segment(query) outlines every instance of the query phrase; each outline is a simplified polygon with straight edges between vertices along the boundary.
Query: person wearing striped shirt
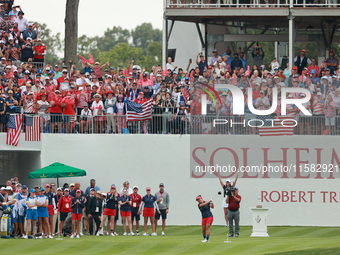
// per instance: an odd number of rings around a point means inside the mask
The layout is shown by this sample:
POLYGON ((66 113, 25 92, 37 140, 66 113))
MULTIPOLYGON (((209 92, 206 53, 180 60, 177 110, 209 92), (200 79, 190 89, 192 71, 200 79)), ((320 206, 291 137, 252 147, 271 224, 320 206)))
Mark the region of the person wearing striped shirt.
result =
POLYGON ((317 135, 319 134, 319 130, 321 127, 321 134, 323 133, 324 127, 324 103, 323 94, 320 92, 317 93, 317 98, 314 100, 313 105, 313 114, 314 118, 313 118, 315 122, 316 132, 315 134, 317 135))

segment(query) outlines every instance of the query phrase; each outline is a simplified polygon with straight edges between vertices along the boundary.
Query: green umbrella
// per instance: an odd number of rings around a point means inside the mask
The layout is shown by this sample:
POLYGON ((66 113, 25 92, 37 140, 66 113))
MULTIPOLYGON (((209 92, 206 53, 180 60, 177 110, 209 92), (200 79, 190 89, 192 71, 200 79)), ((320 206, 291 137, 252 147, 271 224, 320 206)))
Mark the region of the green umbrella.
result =
POLYGON ((59 188, 59 178, 66 177, 71 177, 86 176, 86 171, 84 170, 65 165, 58 162, 56 162, 48 166, 34 171, 30 173, 28 177, 29 179, 48 178, 57 178, 57 184, 59 188))

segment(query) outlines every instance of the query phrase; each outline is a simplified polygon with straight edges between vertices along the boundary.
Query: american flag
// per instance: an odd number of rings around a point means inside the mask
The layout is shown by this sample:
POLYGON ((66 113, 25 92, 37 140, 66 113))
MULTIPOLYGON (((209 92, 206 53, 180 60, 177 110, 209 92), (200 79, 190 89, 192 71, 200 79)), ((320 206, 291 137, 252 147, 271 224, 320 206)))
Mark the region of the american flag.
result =
POLYGON ((7 126, 7 139, 6 144, 14 146, 16 146, 18 145, 21 129, 23 115, 21 114, 13 114, 9 115, 9 118, 7 126))
MULTIPOLYGON (((261 120, 265 123, 264 124, 263 126, 258 128, 259 135, 262 136, 276 136, 293 135, 294 133, 294 122, 292 121, 288 121, 293 119, 293 117, 287 116, 279 116, 278 118, 275 116, 257 116, 257 119, 261 120), (286 120, 283 122, 284 126, 282 125, 282 120, 286 120)), ((262 122, 258 122, 258 125, 261 125, 262 122)))
POLYGON ((40 141, 41 139, 41 129, 40 116, 25 116, 25 141, 40 141))
POLYGON ((146 101, 142 104, 139 104, 135 102, 131 101, 127 101, 127 121, 138 121, 147 120, 151 119, 151 114, 153 106, 153 100, 151 97, 150 99, 146 101))

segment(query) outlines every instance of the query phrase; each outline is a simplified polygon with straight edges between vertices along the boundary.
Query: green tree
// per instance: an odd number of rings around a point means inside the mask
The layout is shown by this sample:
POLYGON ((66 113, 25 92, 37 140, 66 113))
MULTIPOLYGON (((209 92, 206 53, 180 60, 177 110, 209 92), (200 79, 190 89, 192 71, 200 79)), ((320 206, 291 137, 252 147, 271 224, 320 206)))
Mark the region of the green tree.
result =
POLYGON ((104 63, 108 60, 112 66, 116 68, 119 67, 125 68, 130 65, 133 58, 135 58, 136 65, 137 64, 143 66, 144 60, 145 62, 145 57, 143 54, 143 50, 140 48, 132 47, 127 43, 122 43, 115 46, 111 49, 110 50, 105 52, 101 52, 99 56, 100 63, 104 63))
POLYGON ((162 31, 158 29, 153 29, 152 24, 150 23, 143 23, 142 25, 138 26, 133 30, 131 32, 132 39, 134 47, 139 47, 143 49, 144 54, 146 54, 148 46, 151 42, 155 41, 161 43, 162 43, 162 31))
POLYGON ((162 61, 162 44, 154 41, 150 43, 147 50, 147 54, 145 59, 144 66, 147 70, 151 70, 152 66, 156 65, 161 65, 162 61))
POLYGON ((117 27, 115 26, 111 29, 107 29, 102 37, 97 37, 93 38, 97 41, 97 46, 100 51, 108 51, 116 45, 122 43, 128 43, 128 42, 130 38, 130 31, 119 26, 117 27))

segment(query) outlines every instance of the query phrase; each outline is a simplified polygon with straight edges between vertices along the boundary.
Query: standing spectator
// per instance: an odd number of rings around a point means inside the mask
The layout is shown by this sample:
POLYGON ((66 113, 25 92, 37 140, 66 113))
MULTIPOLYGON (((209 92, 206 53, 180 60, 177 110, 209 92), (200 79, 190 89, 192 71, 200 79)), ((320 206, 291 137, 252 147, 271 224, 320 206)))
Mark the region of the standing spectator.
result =
POLYGON ((79 117, 80 123, 80 132, 83 133, 88 133, 90 126, 90 121, 92 116, 92 112, 89 108, 88 105, 89 104, 85 102, 84 104, 84 108, 81 110, 80 119, 79 117))
POLYGON ((123 184, 123 188, 121 189, 119 193, 121 197, 123 194, 123 190, 126 189, 127 189, 127 195, 131 195, 133 192, 133 190, 128 186, 130 185, 129 181, 125 181, 123 184))
POLYGON ((239 58, 239 57, 238 53, 234 53, 234 56, 233 54, 234 59, 231 63, 231 70, 233 71, 237 68, 241 68, 243 67, 243 63, 242 62, 239 58))
POLYGON ((239 235, 239 224, 240 216, 239 209, 241 200, 241 196, 238 193, 238 188, 236 187, 234 187, 234 192, 231 192, 231 196, 227 196, 227 200, 226 201, 228 204, 228 211, 229 231, 229 237, 233 237, 234 235, 234 230, 233 225, 235 221, 235 237, 238 237, 239 235))
POLYGON ((59 199, 58 208, 58 215, 60 215, 60 219, 59 232, 61 236, 62 232, 62 231, 65 220, 68 214, 68 213, 72 212, 71 204, 72 200, 72 198, 73 197, 69 196, 69 190, 70 189, 66 188, 64 190, 64 195, 59 199))
POLYGON ((18 6, 14 5, 12 6, 12 10, 10 11, 8 15, 9 15, 11 23, 15 23, 15 22, 18 17, 18 15, 20 11, 22 12, 21 8, 18 4, 18 6), (21 9, 20 10, 18 13, 17 8, 21 9))
POLYGON ((39 232, 45 234, 45 238, 53 238, 52 235, 52 231, 50 231, 49 222, 49 216, 47 206, 48 208, 48 200, 47 196, 44 195, 45 190, 42 187, 39 191, 39 195, 37 197, 38 204, 37 202, 38 210, 39 232))
POLYGON ((239 59, 242 61, 244 70, 247 70, 247 67, 248 65, 245 59, 244 58, 244 52, 240 51, 239 54, 239 59))
POLYGON ((325 119, 325 123, 326 129, 330 130, 329 131, 329 134, 336 135, 335 122, 334 110, 336 106, 336 104, 333 100, 333 98, 331 94, 327 95, 327 99, 324 105, 325 119))
MULTIPOLYGON (((114 228, 113 230, 114 224, 114 219, 116 215, 117 210, 116 209, 116 203, 117 203, 115 194, 116 188, 117 187, 113 184, 112 183, 110 190, 111 191, 107 193, 106 198, 106 206, 104 210, 103 217, 101 224, 97 233, 97 236, 102 235, 103 235, 103 227, 106 220, 110 215, 110 223, 111 229, 111 236, 114 236, 114 228)), ((108 233, 110 230, 108 229, 107 230, 108 233)))
POLYGON ((102 127, 103 121, 103 113, 104 107, 103 102, 101 99, 101 95, 97 93, 96 93, 94 97, 95 101, 92 102, 92 106, 91 109, 94 117, 95 127, 95 133, 102 133, 103 129, 103 125, 102 127))
MULTIPOLYGON (((28 29, 23 32, 22 33, 23 39, 26 41, 28 37, 32 38, 32 39, 34 43, 37 39, 38 33, 38 26, 37 24, 29 23, 28 24, 28 29), (33 29, 36 28, 36 30, 33 29)), ((19 31, 21 32, 20 28, 19 26, 19 31)))
POLYGON ((210 65, 214 65, 217 60, 220 56, 219 57, 217 49, 213 49, 212 54, 213 52, 213 57, 211 58, 210 65))
POLYGON ((226 184, 224 184, 220 175, 219 173, 218 175, 219 181, 223 190, 223 196, 222 205, 224 212, 226 224, 226 226, 230 225, 228 223, 228 204, 226 201, 228 194, 233 186, 234 187, 235 187, 238 177, 238 173, 234 181, 233 185, 231 185, 231 183, 230 179, 227 179, 225 183, 226 184))
POLYGON ((111 133, 111 129, 113 134, 116 133, 116 123, 114 113, 114 107, 116 102, 116 98, 114 96, 114 92, 109 90, 110 91, 107 91, 108 96, 105 101, 106 116, 107 122, 107 129, 106 129, 108 133, 111 133))
POLYGON ((154 222, 155 211, 155 207, 158 212, 160 215, 160 213, 156 199, 152 194, 151 196, 151 188, 147 186, 146 191, 147 194, 142 198, 142 201, 139 208, 139 214, 141 214, 143 208, 144 226, 144 232, 143 236, 148 236, 147 231, 147 227, 148 219, 150 219, 151 224, 152 232, 151 236, 157 236, 157 235, 154 222))
POLYGON ((54 208, 56 208, 55 199, 54 200, 55 195, 50 191, 50 185, 48 184, 46 184, 44 190, 45 191, 44 195, 47 197, 48 201, 48 207, 47 207, 49 218, 48 222, 50 233, 50 234, 53 238, 54 224, 54 208))
POLYGON ((197 64, 200 71, 199 74, 202 75, 203 75, 203 71, 207 69, 208 68, 208 64, 204 57, 205 56, 201 53, 198 53, 196 59, 196 64, 197 64), (199 60, 198 61, 198 56, 201 59, 199 60))
POLYGON ((323 133, 324 129, 324 115, 325 117, 324 110, 324 102, 323 95, 320 90, 319 92, 317 89, 317 96, 313 103, 313 119, 315 126, 316 130, 315 135, 319 135, 323 133), (319 134, 319 128, 321 128, 321 132, 319 134))
POLYGON ((87 187, 85 191, 85 196, 89 196, 90 192, 91 189, 93 188, 95 192, 99 191, 101 189, 96 185, 96 181, 95 179, 91 179, 90 182, 90 186, 87 187))
POLYGON ((32 233, 34 237, 36 233, 36 225, 38 218, 37 206, 38 202, 36 197, 35 194, 34 189, 31 189, 27 199, 26 202, 27 207, 27 211, 26 220, 27 220, 26 227, 26 235, 23 236, 23 238, 27 240, 29 231, 33 228, 33 232, 32 233))
POLYGON ((20 46, 11 38, 9 38, 9 45, 7 47, 8 52, 9 56, 9 60, 10 59, 14 62, 16 66, 20 66, 19 55, 21 51, 21 50, 20 46))
POLYGON ((44 63, 44 59, 46 54, 46 47, 43 43, 42 45, 42 41, 39 37, 37 40, 38 45, 34 46, 33 49, 35 55, 34 56, 34 62, 43 63, 44 63))
POLYGON ((50 106, 49 110, 50 114, 51 126, 50 132, 53 133, 54 133, 55 125, 56 123, 58 128, 58 133, 61 133, 62 115, 62 106, 61 108, 62 98, 59 90, 56 90, 53 94, 52 98, 50 102, 50 106))
POLYGON ((304 68, 311 64, 311 60, 310 59, 306 57, 306 50, 304 49, 302 49, 300 55, 295 57, 294 60, 295 67, 296 65, 298 69, 298 74, 300 74, 301 75, 304 68))
POLYGON ((126 113, 126 109, 124 101, 123 102, 124 98, 122 94, 120 94, 118 95, 118 99, 115 103, 114 110, 114 116, 117 116, 117 123, 118 133, 121 134, 123 129, 127 128, 126 127, 126 119, 125 117, 126 113))
POLYGON ((95 65, 94 66, 90 64, 89 65, 90 67, 94 69, 95 74, 99 81, 103 81, 102 76, 102 69, 106 66, 108 66, 109 68, 110 64, 108 60, 104 65, 100 66, 100 63, 99 62, 95 62, 95 65))
POLYGON ((254 46, 253 52, 252 50, 253 66, 255 65, 260 68, 263 64, 264 55, 265 55, 263 50, 260 44, 258 42, 255 48, 254 46))
POLYGON ((64 117, 64 121, 66 125, 66 133, 72 133, 72 125, 74 121, 75 109, 74 111, 75 106, 75 102, 74 98, 70 96, 66 96, 66 97, 62 99, 61 103, 61 107, 65 108, 64 109, 63 111, 64 117))
POLYGON ((338 60, 339 59, 335 58, 334 50, 332 48, 329 53, 329 59, 328 57, 325 61, 325 64, 328 69, 330 69, 330 73, 333 74, 334 74, 334 73, 337 69, 338 64, 338 60))
POLYGON ((162 217, 162 236, 165 236, 165 230, 167 215, 169 210, 170 198, 168 193, 164 191, 164 184, 162 183, 160 183, 159 188, 160 189, 159 192, 155 193, 155 197, 159 208, 160 213, 157 211, 156 210, 155 217, 155 233, 157 230, 157 223, 160 218, 161 215, 162 217))
POLYGON ((100 219, 102 212, 102 202, 100 198, 96 195, 95 188, 91 188, 89 194, 86 199, 87 199, 86 211, 87 217, 89 224, 89 234, 91 235, 95 234, 96 235, 99 229, 101 223, 101 219, 100 219), (93 229, 93 221, 95 221, 96 225, 96 231, 94 234, 93 229))
POLYGON ((34 45, 32 41, 32 38, 28 37, 26 41, 22 44, 22 48, 21 53, 22 51, 21 57, 21 61, 23 62, 27 62, 30 58, 32 59, 34 57, 33 50, 34 45))
POLYGON ((81 226, 81 222, 83 213, 83 209, 85 206, 85 200, 83 196, 81 196, 82 191, 79 189, 77 189, 76 192, 76 196, 72 198, 71 204, 72 210, 72 233, 71 238, 73 238, 76 236, 78 239, 81 232, 80 228, 81 226), (75 231, 75 226, 77 220, 76 232, 75 231))
POLYGON ((123 189, 123 193, 120 197, 118 201, 118 202, 120 206, 120 211, 122 219, 122 223, 124 232, 123 236, 131 235, 134 236, 134 234, 132 230, 131 213, 131 207, 132 201, 131 203, 131 198, 127 193, 127 189, 125 188, 123 189), (128 221, 129 233, 130 234, 127 234, 126 227, 126 220, 128 221))
POLYGON ((135 218, 136 224, 136 235, 138 236, 140 235, 139 230, 140 215, 138 213, 139 207, 142 201, 142 199, 140 195, 138 193, 138 186, 134 186, 133 189, 133 193, 130 195, 131 199, 131 218, 132 230, 133 228, 133 222, 135 218))
POLYGON ((172 63, 172 58, 170 57, 168 57, 166 67, 167 69, 172 71, 173 72, 176 68, 177 70, 177 66, 174 66, 172 63))
POLYGON ((27 19, 23 17, 24 15, 25 14, 21 11, 18 12, 18 17, 16 18, 15 23, 19 24, 18 25, 18 26, 20 33, 23 33, 26 29, 28 25, 28 23, 27 19))

